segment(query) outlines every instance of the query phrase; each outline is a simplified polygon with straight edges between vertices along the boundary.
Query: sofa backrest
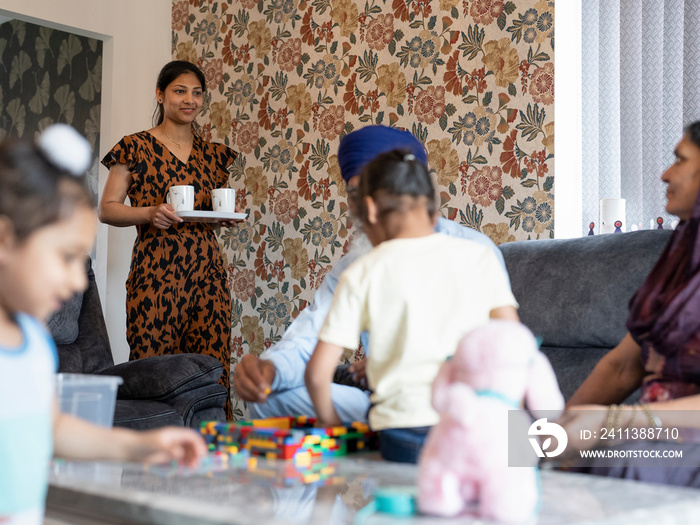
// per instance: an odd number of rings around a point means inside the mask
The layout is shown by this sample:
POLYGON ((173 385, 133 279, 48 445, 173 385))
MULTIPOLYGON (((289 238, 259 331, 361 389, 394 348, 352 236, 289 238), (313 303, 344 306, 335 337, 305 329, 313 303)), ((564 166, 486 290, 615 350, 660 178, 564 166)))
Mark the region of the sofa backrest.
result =
POLYGON ((513 292, 518 302, 521 321, 532 330, 535 335, 543 338, 542 346, 578 348, 591 347, 611 348, 617 344, 626 333, 625 323, 627 318, 629 301, 650 271, 670 238, 672 230, 646 230, 620 234, 609 234, 562 240, 518 241, 500 245, 510 277, 513 292))
POLYGON ((61 309, 52 316, 47 323, 57 345, 59 361, 59 372, 92 374, 114 365, 112 354, 94 273, 88 260, 86 268, 88 280, 88 286, 85 291, 63 305, 61 309))

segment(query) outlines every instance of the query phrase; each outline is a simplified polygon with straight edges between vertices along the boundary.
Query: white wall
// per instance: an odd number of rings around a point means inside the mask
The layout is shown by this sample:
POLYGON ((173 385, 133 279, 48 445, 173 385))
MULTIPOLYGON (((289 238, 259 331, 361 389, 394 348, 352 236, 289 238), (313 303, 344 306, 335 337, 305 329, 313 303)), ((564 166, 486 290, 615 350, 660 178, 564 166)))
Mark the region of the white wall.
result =
POLYGON ((582 0, 568 0, 564 2, 557 2, 555 12, 555 127, 554 187, 555 199, 554 221, 556 238, 565 238, 580 237, 582 230, 582 134, 582 91, 581 87, 582 77, 581 68, 582 36, 581 32, 582 0))
MULTIPOLYGON (((151 127, 151 116, 155 107, 155 81, 160 68, 171 59, 171 0, 0 0, 0 17, 14 18, 103 41, 103 64, 101 105, 100 158, 123 136, 151 127)), ((115 362, 119 363, 128 359, 129 350, 126 341, 125 283, 135 231, 134 227, 122 229, 100 225, 97 238, 95 271, 115 362)), ((101 166, 99 178, 100 195, 107 175, 107 170, 101 166)))

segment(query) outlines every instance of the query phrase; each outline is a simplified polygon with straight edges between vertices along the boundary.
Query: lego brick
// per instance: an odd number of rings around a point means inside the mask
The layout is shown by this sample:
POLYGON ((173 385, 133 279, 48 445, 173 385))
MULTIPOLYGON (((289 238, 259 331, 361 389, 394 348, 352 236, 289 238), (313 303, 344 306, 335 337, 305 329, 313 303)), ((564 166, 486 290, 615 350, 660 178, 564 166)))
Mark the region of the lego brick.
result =
POLYGON ((260 455, 270 458, 287 460, 299 457, 302 462, 310 458, 335 457, 362 450, 372 450, 377 448, 377 436, 365 423, 353 422, 346 426, 339 426, 324 428, 315 428, 315 419, 303 416, 276 418, 230 422, 203 422, 200 429, 210 450, 233 453, 245 450, 254 455, 260 455))

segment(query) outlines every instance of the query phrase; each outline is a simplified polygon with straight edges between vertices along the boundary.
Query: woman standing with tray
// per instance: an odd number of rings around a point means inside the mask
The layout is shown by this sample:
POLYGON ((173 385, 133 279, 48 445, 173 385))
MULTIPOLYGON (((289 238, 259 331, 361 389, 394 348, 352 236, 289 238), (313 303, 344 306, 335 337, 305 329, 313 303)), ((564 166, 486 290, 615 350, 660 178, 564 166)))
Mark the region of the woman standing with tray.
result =
MULTIPOLYGON (((172 61, 164 66, 159 75, 156 88, 157 101, 156 126, 149 130, 125 136, 101 161, 110 171, 98 208, 99 219, 104 223, 119 227, 136 226, 137 231, 127 283, 127 339, 130 346, 130 360, 152 356, 182 353, 199 353, 215 356, 225 367, 220 381, 228 390, 230 382, 230 346, 231 300, 227 277, 215 232, 211 224, 184 221, 166 201, 169 188, 175 185, 190 185, 194 187, 194 209, 211 210, 211 190, 228 186, 229 168, 238 154, 226 145, 203 141, 195 131, 195 119, 202 109, 205 79, 200 69, 187 61, 172 61), (131 206, 124 204, 128 195, 131 206)), ((232 419, 230 396, 226 406, 227 418, 232 419)), ((233 222, 221 222, 228 227, 233 222)))

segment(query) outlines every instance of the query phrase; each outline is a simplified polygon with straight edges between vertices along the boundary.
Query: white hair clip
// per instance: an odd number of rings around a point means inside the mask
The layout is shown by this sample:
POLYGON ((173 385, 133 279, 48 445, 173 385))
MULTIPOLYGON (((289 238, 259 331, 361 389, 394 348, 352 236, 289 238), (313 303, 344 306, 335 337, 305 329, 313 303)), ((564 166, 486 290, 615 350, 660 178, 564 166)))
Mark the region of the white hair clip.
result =
POLYGON ((403 160, 404 161, 412 161, 416 160, 416 158, 414 154, 409 153, 409 154, 404 155, 403 160))
POLYGON ((61 123, 49 125, 39 136, 37 144, 49 161, 57 167, 76 176, 82 175, 89 167, 92 154, 91 148, 87 140, 71 126, 61 123))

